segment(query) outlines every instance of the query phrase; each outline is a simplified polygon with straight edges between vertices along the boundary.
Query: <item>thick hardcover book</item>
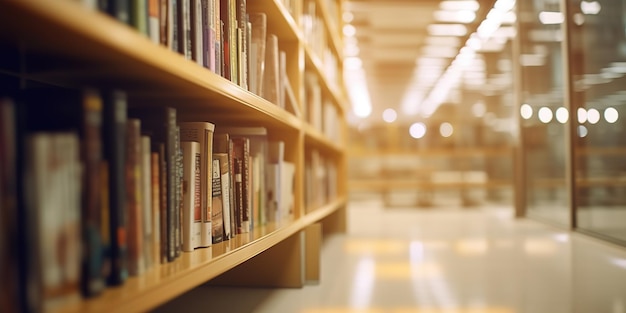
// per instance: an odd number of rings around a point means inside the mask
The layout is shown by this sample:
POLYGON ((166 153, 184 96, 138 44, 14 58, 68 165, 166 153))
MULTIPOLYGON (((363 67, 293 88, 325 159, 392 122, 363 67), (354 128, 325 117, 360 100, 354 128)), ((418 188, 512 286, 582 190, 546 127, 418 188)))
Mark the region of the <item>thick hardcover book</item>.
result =
POLYGON ((165 174, 163 178, 166 184, 165 193, 163 196, 166 209, 166 214, 161 216, 167 223, 167 228, 165 232, 167 236, 167 260, 171 262, 176 258, 176 250, 178 246, 177 227, 179 220, 177 209, 179 206, 176 188, 181 187, 177 180, 180 178, 177 167, 179 155, 178 146, 176 139, 177 128, 176 109, 168 107, 138 107, 129 110, 129 116, 141 118, 143 130, 151 134, 152 140, 164 143, 164 156, 165 174))
POLYGON ((191 252, 196 248, 200 247, 202 219, 201 198, 201 168, 202 160, 200 147, 200 143, 193 141, 182 141, 181 145, 183 152, 183 221, 182 229, 183 247, 183 252, 191 252))
POLYGON ((79 299, 79 286, 81 262, 80 197, 81 192, 79 139, 76 133, 66 132, 34 132, 25 137, 25 161, 26 165, 24 195, 26 218, 30 225, 24 244, 28 251, 27 270, 28 311, 39 312, 51 311, 79 299))
POLYGON ((144 273, 143 246, 143 209, 142 200, 141 157, 141 123, 139 119, 131 118, 127 120, 127 181, 126 183, 127 193, 126 197, 128 214, 127 239, 129 251, 128 258, 128 269, 129 275, 134 276, 144 273))
POLYGON ((212 0, 213 4, 213 28, 212 32, 214 33, 214 57, 213 61, 215 62, 214 66, 215 66, 214 70, 217 75, 223 76, 223 69, 222 65, 223 61, 222 41, 223 31, 222 22, 220 17, 221 11, 220 6, 222 1, 216 0, 212 0))
POLYGON ((202 226, 200 246, 207 247, 211 245, 213 241, 212 236, 212 207, 211 203, 212 193, 212 166, 213 144, 213 135, 215 128, 214 124, 206 122, 184 122, 180 124, 181 130, 181 141, 194 141, 199 143, 202 160, 201 167, 201 183, 200 187, 202 191, 201 196, 202 218, 202 226))
POLYGON ((98 92, 88 89, 83 91, 68 91, 62 90, 29 92, 26 96, 28 109, 37 113, 28 115, 28 129, 35 131, 77 131, 81 143, 80 154, 80 160, 83 165, 84 169, 81 175, 81 182, 85 189, 81 196, 82 243, 84 251, 82 263, 82 291, 85 296, 91 296, 100 293, 105 287, 103 274, 107 265, 104 253, 103 239, 104 235, 101 226, 101 220, 102 202, 100 198, 102 189, 100 173, 103 160, 102 145, 102 98, 98 92))
POLYGON ((214 134, 214 149, 215 153, 223 154, 227 158, 225 162, 221 162, 223 166, 227 166, 228 180, 226 183, 222 182, 228 189, 227 195, 229 199, 228 202, 229 206, 224 211, 228 210, 230 225, 225 227, 230 227, 230 236, 225 239, 233 238, 237 233, 236 229, 235 198, 235 186, 234 182, 235 178, 234 162, 232 162, 233 146, 230 137, 227 133, 222 134, 214 134))
POLYGON ((213 224, 212 233, 212 237, 213 243, 218 243, 224 241, 224 216, 223 211, 224 203, 222 197, 222 177, 220 173, 220 160, 218 154, 213 154, 212 159, 212 226, 213 224))

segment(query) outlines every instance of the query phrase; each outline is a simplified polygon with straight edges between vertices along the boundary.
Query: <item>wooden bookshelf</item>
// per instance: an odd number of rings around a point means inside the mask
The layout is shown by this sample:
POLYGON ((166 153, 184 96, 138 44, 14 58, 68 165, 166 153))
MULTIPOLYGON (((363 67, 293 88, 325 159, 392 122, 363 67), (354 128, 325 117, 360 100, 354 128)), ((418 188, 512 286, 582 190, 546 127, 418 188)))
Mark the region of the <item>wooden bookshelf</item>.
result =
MULTIPOLYGON (((131 102, 156 105, 167 104, 177 108, 180 117, 191 116, 210 119, 217 124, 265 126, 269 131, 269 137, 285 140, 287 145, 286 158, 296 164, 296 169, 301 172, 304 166, 306 150, 318 149, 335 162, 338 169, 338 197, 310 212, 306 211, 303 204, 304 175, 298 172, 295 176, 295 210, 294 219, 281 225, 268 225, 257 228, 248 235, 238 235, 235 239, 182 255, 173 262, 152 267, 144 274, 129 278, 122 286, 109 288, 100 296, 64 306, 53 312, 127 312, 148 311, 199 285, 217 277, 246 262, 253 262, 254 257, 266 251, 270 251, 316 222, 322 222, 324 233, 330 230, 344 231, 347 187, 345 153, 343 145, 326 137, 320 130, 314 129, 303 119, 250 92, 172 51, 154 43, 131 27, 123 24, 105 14, 83 8, 77 1, 47 0, 7 0, 0 3, 0 52, 4 60, 0 61, 0 75, 55 86, 78 88, 89 86, 100 88, 119 88, 127 91, 131 102)), ((299 25, 299 15, 292 16, 278 0, 248 1, 248 12, 263 11, 268 15, 268 30, 276 31, 281 47, 288 47, 289 73, 299 72, 299 76, 289 74, 296 93, 301 99, 306 46, 299 25)), ((344 98, 333 91, 332 102, 339 110, 340 129, 345 132, 344 98)), ((324 82, 327 93, 331 91, 322 70, 317 69, 318 80, 324 82)), ((337 34, 332 38, 334 49, 338 51, 339 39, 337 34)), ((335 28, 341 22, 335 21, 335 28)), ((345 133, 339 136, 345 140, 345 133)))

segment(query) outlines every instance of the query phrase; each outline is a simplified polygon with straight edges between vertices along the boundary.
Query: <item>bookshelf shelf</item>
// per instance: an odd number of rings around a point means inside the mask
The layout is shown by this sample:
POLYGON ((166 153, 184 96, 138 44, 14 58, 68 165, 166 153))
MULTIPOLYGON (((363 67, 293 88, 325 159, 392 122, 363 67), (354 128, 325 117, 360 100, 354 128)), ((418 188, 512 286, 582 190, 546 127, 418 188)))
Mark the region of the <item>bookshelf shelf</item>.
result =
MULTIPOLYGON (((174 261, 153 266, 141 274, 129 278, 120 286, 106 288, 102 295, 65 304, 50 312, 128 312, 149 311, 197 286, 251 261, 256 256, 276 248, 313 224, 322 223, 324 228, 345 231, 345 208, 347 201, 345 150, 341 143, 333 141, 321 130, 310 125, 303 116, 294 114, 259 96, 164 46, 156 44, 133 28, 103 13, 83 7, 79 1, 7 0, 0 3, 0 78, 17 85, 78 90, 87 87, 104 90, 119 89, 127 93, 129 106, 169 106, 175 108, 179 122, 193 118, 214 122, 216 129, 222 126, 258 126, 267 128, 269 139, 285 141, 284 161, 293 163, 298 171, 303 171, 306 160, 305 154, 319 150, 338 173, 335 183, 338 192, 328 201, 317 205, 310 212, 304 204, 305 176, 302 172, 294 173, 294 220, 277 225, 270 223, 254 228, 250 234, 241 234, 230 240, 188 253, 184 252, 174 261)), ((267 13, 267 31, 278 36, 280 49, 287 53, 286 71, 300 107, 304 107, 304 70, 312 66, 323 91, 337 109, 336 120, 338 131, 344 132, 344 99, 336 90, 343 90, 342 86, 332 86, 325 76, 320 59, 315 59, 307 47, 300 27, 302 2, 297 0, 294 14, 279 0, 247 0, 247 11, 267 13)), ((339 39, 335 33, 332 39, 335 52, 340 56, 339 39)), ((0 85, 0 92, 23 91, 4 87, 0 85)), ((324 22, 329 23, 331 18, 326 11, 324 22)), ((342 141, 347 136, 336 134, 342 141)), ((340 61, 336 72, 341 73, 340 61)))
POLYGON ((329 37, 330 46, 332 50, 339 58, 340 63, 343 55, 343 48, 342 41, 340 35, 342 31, 339 27, 341 25, 339 22, 338 17, 332 17, 327 5, 327 1, 321 0, 317 0, 317 4, 320 9, 320 12, 329 37))
POLYGON ((100 312, 133 312, 146 311, 170 300, 186 291, 214 278, 270 248, 301 230, 308 225, 315 223, 328 216, 346 204, 346 197, 344 196, 316 209, 297 220, 288 223, 282 226, 268 225, 248 235, 240 235, 229 241, 216 244, 212 248, 200 249, 190 253, 183 254, 181 258, 173 262, 156 267, 137 277, 130 278, 122 287, 109 289, 99 297, 66 306, 54 312, 64 313, 77 312, 93 313, 100 312))

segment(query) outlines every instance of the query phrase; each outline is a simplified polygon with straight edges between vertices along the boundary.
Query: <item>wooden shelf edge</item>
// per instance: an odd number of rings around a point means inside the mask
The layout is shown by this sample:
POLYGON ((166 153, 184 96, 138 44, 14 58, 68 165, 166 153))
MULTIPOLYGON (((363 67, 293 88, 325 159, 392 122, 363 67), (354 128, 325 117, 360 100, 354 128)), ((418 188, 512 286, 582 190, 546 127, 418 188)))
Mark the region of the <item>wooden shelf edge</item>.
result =
POLYGON ((317 145, 322 147, 327 150, 329 150, 337 154, 344 154, 343 149, 338 145, 340 144, 335 143, 326 137, 322 132, 318 130, 308 123, 304 123, 303 129, 305 130, 305 139, 314 141, 317 145))
POLYGON ((285 6, 277 0, 254 0, 247 2, 248 12, 264 12, 267 14, 268 30, 269 35, 271 29, 279 32, 274 34, 279 37, 279 40, 296 41, 302 41, 303 37, 296 21, 294 18, 285 6))
POLYGON ((332 22, 332 18, 328 9, 326 2, 324 1, 317 0, 317 5, 319 6, 320 10, 324 23, 326 27, 327 33, 330 39, 331 45, 334 51, 338 57, 338 62, 342 62, 343 54, 343 47, 339 35, 342 31, 340 28, 339 21, 332 22), (331 29, 332 26, 336 29, 331 29))
POLYGON ((154 308, 203 283, 243 263, 262 252, 267 250, 306 227, 331 214, 346 203, 346 197, 341 197, 307 215, 276 229, 261 237, 214 258, 211 255, 211 248, 198 250, 184 254, 174 262, 155 266, 142 275, 130 278, 124 285, 107 289, 103 294, 94 298, 83 300, 78 303, 67 306, 55 312, 108 312, 112 310, 122 312, 146 311, 154 308), (199 260, 197 264, 185 264, 192 263, 194 258, 206 258, 206 260, 199 260), (167 271, 178 271, 180 274, 168 275, 167 271), (162 279, 158 276, 167 276, 162 279))
MULTIPOLYGON (((321 67, 322 62, 319 57, 312 52, 310 47, 305 44, 304 48, 306 60, 305 62, 309 63, 312 67, 317 75, 322 87, 326 93, 330 95, 333 103, 337 109, 340 116, 344 116, 345 112, 345 99, 342 92, 336 88, 332 87, 323 72, 322 65, 321 67)), ((343 73, 338 73, 341 75, 343 73)))

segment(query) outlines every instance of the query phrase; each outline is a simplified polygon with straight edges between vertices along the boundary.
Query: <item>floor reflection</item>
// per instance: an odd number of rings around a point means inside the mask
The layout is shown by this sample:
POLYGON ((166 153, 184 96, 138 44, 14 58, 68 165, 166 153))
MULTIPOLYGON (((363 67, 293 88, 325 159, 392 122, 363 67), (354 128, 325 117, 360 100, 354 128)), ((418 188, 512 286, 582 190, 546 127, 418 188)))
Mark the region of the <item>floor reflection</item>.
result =
POLYGON ((577 233, 573 233, 531 220, 513 218, 512 208, 499 206, 485 206, 473 209, 450 209, 422 210, 411 208, 386 209, 376 202, 350 204, 348 234, 329 238, 323 246, 321 283, 298 289, 264 289, 199 287, 158 309, 159 312, 183 311, 192 312, 265 312, 332 313, 356 312, 425 313, 549 313, 588 312, 626 313, 626 249, 577 233))

